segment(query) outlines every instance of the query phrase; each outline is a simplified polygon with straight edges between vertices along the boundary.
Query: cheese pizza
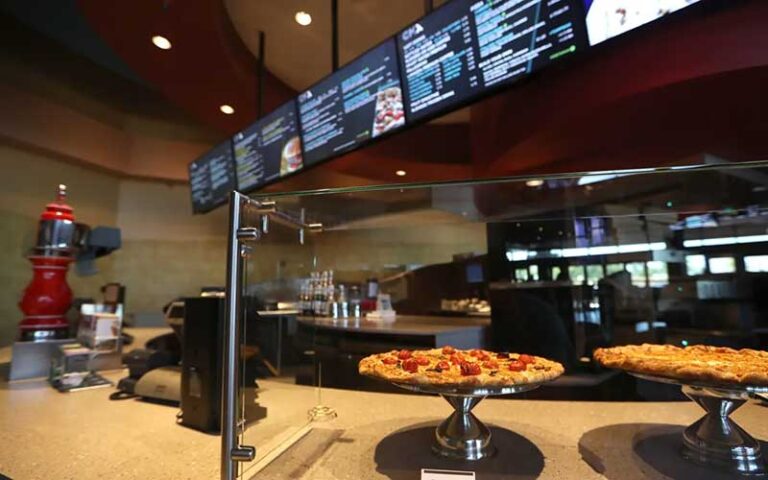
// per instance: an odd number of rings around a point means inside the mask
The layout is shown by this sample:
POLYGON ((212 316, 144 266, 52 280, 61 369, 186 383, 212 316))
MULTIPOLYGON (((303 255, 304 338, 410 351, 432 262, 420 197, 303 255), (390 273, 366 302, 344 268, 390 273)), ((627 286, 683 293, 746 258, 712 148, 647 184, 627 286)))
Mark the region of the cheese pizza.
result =
POLYGON ((673 345, 662 345, 644 344, 597 349, 594 353, 594 358, 604 366, 642 374, 653 375, 677 380, 696 381, 703 383, 737 385, 768 386, 768 352, 748 349, 737 350, 725 347, 698 345, 681 348, 673 345))

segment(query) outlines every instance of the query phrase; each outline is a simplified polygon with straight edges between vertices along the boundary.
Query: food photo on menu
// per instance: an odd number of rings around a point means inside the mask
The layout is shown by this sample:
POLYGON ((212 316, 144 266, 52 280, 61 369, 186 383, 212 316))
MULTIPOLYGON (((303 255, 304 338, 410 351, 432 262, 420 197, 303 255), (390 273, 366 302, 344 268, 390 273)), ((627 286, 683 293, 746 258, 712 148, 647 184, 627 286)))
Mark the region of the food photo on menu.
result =
POLYGON ((297 135, 290 138, 283 147, 281 152, 280 171, 281 176, 300 170, 303 166, 303 162, 300 137, 297 135))
POLYGON ((399 86, 392 86, 380 90, 376 95, 376 104, 373 125, 372 137, 376 137, 388 131, 401 126, 405 125, 405 120, 403 104, 402 91, 399 86))
POLYGON ((594 45, 615 37, 696 3, 701 0, 585 0, 586 22, 590 43, 594 45))

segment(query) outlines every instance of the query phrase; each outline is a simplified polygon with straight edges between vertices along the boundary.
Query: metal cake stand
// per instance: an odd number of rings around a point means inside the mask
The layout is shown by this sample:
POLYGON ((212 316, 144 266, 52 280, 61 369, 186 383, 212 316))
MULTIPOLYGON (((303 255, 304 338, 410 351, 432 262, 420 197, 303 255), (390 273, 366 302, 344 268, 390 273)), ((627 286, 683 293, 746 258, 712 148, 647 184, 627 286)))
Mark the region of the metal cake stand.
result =
POLYGON ((419 385, 400 383, 393 383, 399 387, 414 392, 440 395, 455 409, 435 430, 435 441, 432 447, 433 452, 440 456, 456 459, 467 460, 477 460, 488 457, 494 454, 496 450, 491 441, 491 431, 472 412, 473 408, 488 396, 522 393, 537 388, 544 382, 502 387, 462 387, 419 385))
POLYGON ((764 476, 768 475, 768 470, 761 452, 760 443, 750 435, 730 418, 731 414, 749 400, 758 399, 758 395, 768 393, 768 387, 723 385, 692 382, 644 374, 628 372, 637 377, 646 380, 670 384, 681 385, 683 393, 706 411, 704 416, 684 430, 682 456, 688 460, 706 466, 743 475, 764 476))

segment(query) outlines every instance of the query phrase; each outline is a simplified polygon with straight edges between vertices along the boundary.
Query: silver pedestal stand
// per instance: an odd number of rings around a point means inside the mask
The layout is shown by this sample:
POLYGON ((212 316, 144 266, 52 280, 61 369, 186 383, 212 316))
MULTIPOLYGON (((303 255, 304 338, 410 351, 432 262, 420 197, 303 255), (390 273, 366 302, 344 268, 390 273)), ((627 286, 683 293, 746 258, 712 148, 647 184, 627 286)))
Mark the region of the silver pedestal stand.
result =
POLYGON ((394 383, 398 387, 415 392, 422 393, 437 394, 442 397, 454 408, 454 412, 437 427, 435 433, 435 441, 432 447, 433 452, 444 457, 463 460, 477 460, 488 457, 494 454, 496 450, 491 441, 491 432, 472 412, 473 408, 488 396, 511 394, 529 391, 539 387, 541 383, 529 384, 504 387, 468 388, 448 387, 394 383))
POLYGON ((682 456, 691 462, 725 471, 743 475, 766 476, 768 472, 761 450, 760 443, 731 419, 730 415, 748 400, 757 398, 757 394, 768 393, 768 387, 744 386, 729 386, 690 382, 642 374, 632 373, 635 377, 657 382, 680 385, 684 394, 707 412, 702 418, 684 430, 682 456))

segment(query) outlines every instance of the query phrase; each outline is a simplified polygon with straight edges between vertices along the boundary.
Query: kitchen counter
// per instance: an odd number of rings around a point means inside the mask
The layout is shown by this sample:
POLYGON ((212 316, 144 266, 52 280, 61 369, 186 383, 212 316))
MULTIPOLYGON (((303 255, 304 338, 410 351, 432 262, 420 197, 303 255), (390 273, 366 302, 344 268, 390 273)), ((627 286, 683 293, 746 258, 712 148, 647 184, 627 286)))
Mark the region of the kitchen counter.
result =
MULTIPOLYGON (((263 457, 277 457, 259 472, 255 479, 418 479, 419 468, 430 467, 476 470, 479 479, 524 478, 559 479, 596 479, 673 478, 721 479, 734 478, 708 472, 677 458, 681 429, 701 416, 702 411, 691 402, 659 403, 614 403, 502 400, 486 399, 473 412, 491 427, 500 455, 476 463, 462 463, 434 458, 429 451, 433 426, 450 413, 450 406, 439 397, 323 389, 322 400, 340 413, 335 421, 314 424, 307 433, 306 410, 316 402, 315 389, 271 380, 261 380, 257 401, 268 409, 268 417, 248 425, 244 443, 257 446, 257 461, 249 465, 244 478, 251 478, 263 457), (305 434, 280 455, 284 447, 305 434)), ((0 473, 15 479, 193 479, 218 478, 219 438, 176 425, 177 408, 134 400, 110 401, 111 388, 64 394, 54 391, 43 379, 8 384, 3 375, 0 386, 0 473)), ((750 403, 732 417, 758 439, 768 440, 768 408, 750 403)), ((118 371, 105 375, 115 381, 126 373, 118 371)), ((7 360, 8 349, 0 349, 0 361, 7 360)))

